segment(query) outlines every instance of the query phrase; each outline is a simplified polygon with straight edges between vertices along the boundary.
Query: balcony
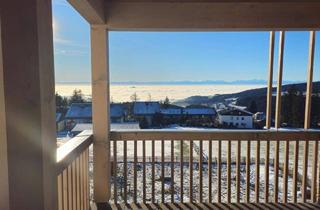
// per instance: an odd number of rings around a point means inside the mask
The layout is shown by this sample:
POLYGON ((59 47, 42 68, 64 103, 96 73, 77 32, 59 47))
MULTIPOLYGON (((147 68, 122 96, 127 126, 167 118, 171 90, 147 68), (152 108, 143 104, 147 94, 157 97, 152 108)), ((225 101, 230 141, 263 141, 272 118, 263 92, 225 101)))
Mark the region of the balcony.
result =
POLYGON ((319 209, 320 191, 319 141, 320 132, 310 129, 311 102, 316 30, 320 29, 320 3, 315 0, 297 0, 290 2, 286 0, 269 1, 257 0, 230 0, 226 1, 192 0, 167 1, 147 0, 67 0, 88 21, 91 31, 93 130, 83 132, 57 149, 55 131, 54 70, 51 4, 50 0, 26 1, 12 0, 0 2, 0 166, 0 210, 55 210, 122 209, 134 208, 141 209, 211 209, 319 209), (266 130, 252 130, 176 131, 162 130, 130 131, 110 131, 109 113, 110 97, 108 38, 108 30, 151 31, 262 31, 270 31, 269 63, 266 119, 266 130), (300 30, 310 31, 310 42, 307 72, 307 85, 304 128, 300 130, 284 130, 280 128, 281 93, 284 53, 285 31, 300 30), (275 128, 271 128, 272 87, 273 82, 275 41, 275 31, 279 31, 279 44, 276 109, 275 114, 275 128))

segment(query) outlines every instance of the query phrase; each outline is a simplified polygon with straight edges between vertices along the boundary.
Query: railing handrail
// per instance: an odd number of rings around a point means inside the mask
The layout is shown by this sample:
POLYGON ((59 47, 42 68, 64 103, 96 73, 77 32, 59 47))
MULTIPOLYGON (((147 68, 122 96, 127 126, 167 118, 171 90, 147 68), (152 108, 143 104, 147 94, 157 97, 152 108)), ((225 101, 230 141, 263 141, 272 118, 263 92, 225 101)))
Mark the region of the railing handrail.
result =
POLYGON ((57 167, 56 173, 59 174, 63 172, 75 159, 81 155, 83 151, 87 149, 93 142, 93 135, 91 130, 85 130, 78 135, 68 141, 57 149, 57 167))
POLYGON ((211 140, 219 140, 223 141, 230 140, 240 140, 255 141, 259 140, 268 141, 302 141, 309 140, 311 141, 320 139, 320 130, 312 129, 305 130, 303 129, 287 129, 253 130, 241 130, 227 129, 187 130, 158 129, 147 129, 145 130, 125 130, 111 131, 110 136, 110 140, 123 141, 146 140, 211 140))

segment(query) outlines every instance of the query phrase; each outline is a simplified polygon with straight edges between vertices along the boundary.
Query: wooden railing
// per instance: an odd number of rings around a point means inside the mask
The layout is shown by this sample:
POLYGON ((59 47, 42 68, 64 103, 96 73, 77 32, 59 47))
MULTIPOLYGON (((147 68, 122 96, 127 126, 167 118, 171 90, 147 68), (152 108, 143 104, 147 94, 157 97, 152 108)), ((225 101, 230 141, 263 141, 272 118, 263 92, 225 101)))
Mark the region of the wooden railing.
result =
POLYGON ((84 131, 77 136, 73 138, 58 148, 57 153, 57 166, 58 188, 58 198, 59 210, 89 210, 90 199, 89 174, 89 148, 93 141, 92 135, 92 131, 84 131))
POLYGON ((303 142, 309 145, 316 145, 320 138, 320 131, 288 130, 211 130, 185 131, 163 130, 138 130, 135 131, 111 132, 111 142, 113 176, 112 187, 113 199, 114 203, 149 202, 156 202, 160 203, 169 202, 250 202, 315 202, 320 199, 319 186, 318 148, 310 153, 307 147, 297 147, 297 142, 303 142), (297 195, 300 187, 301 194, 297 195))

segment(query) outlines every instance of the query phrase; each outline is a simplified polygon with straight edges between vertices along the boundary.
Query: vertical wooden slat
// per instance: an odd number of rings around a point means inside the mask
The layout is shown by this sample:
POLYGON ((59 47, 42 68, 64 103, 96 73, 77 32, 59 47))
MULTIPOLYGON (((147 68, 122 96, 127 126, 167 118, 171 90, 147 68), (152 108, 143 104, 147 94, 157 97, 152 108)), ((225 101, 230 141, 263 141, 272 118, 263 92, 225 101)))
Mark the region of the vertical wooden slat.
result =
POLYGON ((294 160, 293 177, 292 192, 293 202, 296 203, 297 203, 297 190, 298 174, 299 157, 299 141, 295 141, 294 148, 294 160))
POLYGON ((142 142, 142 151, 143 155, 142 153, 143 161, 142 159, 143 165, 143 190, 142 188, 143 192, 143 203, 147 202, 146 201, 146 147, 145 143, 146 143, 144 139, 142 142))
POLYGON ((274 202, 277 203, 278 201, 278 197, 279 181, 278 175, 279 171, 279 141, 276 141, 275 144, 275 149, 274 166, 274 202))
POLYGON ((63 210, 63 186, 62 179, 62 175, 60 175, 62 174, 58 175, 58 182, 57 180, 58 186, 58 208, 59 210, 63 210))
POLYGON ((240 201, 240 193, 241 195, 240 188, 240 174, 241 176, 240 172, 241 156, 241 141, 238 141, 237 147, 237 151, 236 166, 236 202, 239 203, 240 201))
POLYGON ((227 203, 231 203, 231 142, 230 139, 227 143, 227 203))
POLYGON ((62 178, 63 190, 63 208, 64 210, 68 210, 68 173, 67 169, 65 169, 62 174, 62 178))
POLYGON ((208 192, 209 190, 208 195, 209 203, 213 202, 212 201, 212 142, 213 141, 209 140, 209 144, 208 149, 209 149, 208 156, 208 192))
POLYGON ((76 161, 73 161, 72 164, 72 202, 73 210, 77 210, 77 200, 76 193, 77 195, 76 180, 76 161))
POLYGON ((165 187, 164 183, 165 173, 165 141, 163 140, 161 140, 161 180, 162 178, 161 183, 161 193, 162 203, 165 203, 165 187))
POLYGON ((203 201, 203 141, 199 141, 199 200, 201 204, 203 201))
POLYGON ((122 164, 124 164, 123 169, 124 185, 124 202, 127 203, 127 179, 128 181, 127 176, 127 141, 123 141, 123 157, 124 155, 123 159, 124 163, 122 164))
POLYGON ((183 185, 184 178, 183 174, 184 174, 183 170, 184 160, 184 156, 183 151, 184 141, 181 141, 180 144, 180 202, 182 202, 183 204, 184 198, 183 200, 184 192, 183 194, 184 190, 184 183, 183 185))
POLYGON ((265 156, 265 175, 264 173, 265 179, 265 190, 264 188, 265 196, 265 202, 268 203, 269 201, 269 165, 270 149, 270 144, 269 140, 266 141, 265 156))
MULTIPOLYGON (((318 181, 317 196, 317 202, 320 203, 320 161, 317 162, 319 162, 318 169, 318 181)), ((319 145, 319 142, 318 143, 319 145)))
POLYGON ((221 141, 218 141, 218 149, 217 166, 217 183, 218 181, 217 186, 217 202, 220 203, 221 203, 221 141))
POLYGON ((89 194, 90 196, 89 187, 89 148, 87 148, 85 152, 85 197, 86 195, 85 200, 85 202, 86 210, 89 210, 90 202, 89 194))
POLYGON ((285 142, 284 155, 284 160, 283 177, 283 189, 282 199, 285 204, 287 202, 288 186, 288 179, 289 173, 288 175, 289 159, 289 141, 287 141, 285 142))
MULTIPOLYGON (((275 36, 275 31, 271 31, 270 33, 269 48, 269 71, 268 76, 267 95, 267 99, 266 120, 266 128, 270 130, 272 119, 271 114, 272 116, 272 103, 273 83, 273 77, 274 57, 275 36)), ((269 202, 269 166, 270 146, 270 142, 266 140, 265 159, 265 202, 269 202)))
POLYGON ((152 203, 156 202, 155 201, 155 142, 156 141, 152 140, 152 172, 151 176, 152 180, 152 192, 151 190, 152 203))
POLYGON ((66 168, 67 172, 67 176, 68 182, 67 180, 68 186, 68 209, 71 210, 73 209, 72 204, 72 165, 69 165, 67 169, 66 168))
POLYGON ((190 147, 189 151, 190 149, 189 162, 189 195, 190 201, 188 202, 193 202, 193 141, 190 141, 190 147))
MULTIPOLYGON (((315 30, 310 32, 309 53, 308 69, 307 82, 306 100, 305 113, 304 129, 310 129, 311 113, 312 96, 313 88, 313 72, 314 64, 315 44, 316 34, 315 30)), ((318 142, 314 140, 313 155, 312 171, 311 186, 311 201, 314 202, 316 201, 316 196, 317 168, 317 163, 318 155, 317 157, 318 147, 318 142)), ((310 142, 306 141, 305 143, 306 145, 310 142)), ((308 162, 306 162, 307 168, 308 166, 308 162)))
POLYGON ((133 198, 135 204, 136 202, 137 204, 137 141, 135 138, 134 143, 134 200, 133 198))
POLYGON ((249 141, 247 141, 247 149, 246 147, 247 152, 246 157, 247 155, 246 160, 246 202, 249 203, 250 201, 250 167, 251 163, 249 162, 251 162, 250 158, 251 154, 250 155, 251 151, 251 142, 249 141))
POLYGON ((174 140, 171 140, 171 201, 173 204, 174 200, 174 193, 175 195, 174 186, 174 140))
POLYGON ((80 198, 80 189, 81 191, 80 186, 80 161, 79 156, 76 160, 76 196, 77 204, 76 202, 77 210, 80 210, 81 208, 80 201, 81 203, 80 198))
POLYGON ((113 142, 113 172, 114 188, 114 203, 117 203, 118 202, 117 189, 117 142, 115 139, 113 142))
POLYGON ((85 157, 85 150, 82 154, 83 165, 82 176, 83 176, 82 178, 83 182, 82 180, 83 186, 83 198, 82 196, 83 202, 83 207, 84 205, 83 209, 86 210, 86 182, 85 175, 86 171, 84 170, 86 170, 85 157))
MULTIPOLYGON (((281 118, 280 120, 281 114, 281 106, 282 86, 283 65, 284 46, 285 38, 285 32, 281 31, 279 36, 279 48, 278 63, 278 67, 277 88, 276 104, 275 123, 275 128, 280 128, 281 118)), ((274 181, 274 202, 277 203, 278 201, 278 189, 279 179, 278 175, 279 167, 279 140, 277 140, 275 144, 275 159, 274 168, 275 172, 274 181)))
POLYGON ((83 188, 84 190, 83 181, 83 154, 80 154, 79 158, 80 164, 80 172, 79 170, 80 176, 80 209, 83 210, 84 210, 84 206, 83 199, 84 195, 83 190, 84 192, 83 188))
POLYGON ((260 198, 260 186, 259 188, 260 184, 260 141, 259 139, 256 143, 256 151, 255 168, 255 202, 258 203, 260 198))

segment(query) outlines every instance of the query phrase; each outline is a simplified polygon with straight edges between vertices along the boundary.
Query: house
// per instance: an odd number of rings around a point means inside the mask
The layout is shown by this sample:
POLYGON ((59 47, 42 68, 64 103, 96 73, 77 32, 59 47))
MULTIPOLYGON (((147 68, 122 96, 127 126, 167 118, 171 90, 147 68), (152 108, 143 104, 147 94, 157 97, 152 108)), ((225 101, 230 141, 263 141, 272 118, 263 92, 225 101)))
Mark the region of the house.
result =
POLYGON ((160 103, 158 102, 135 102, 133 106, 133 114, 135 119, 139 122, 140 122, 141 127, 143 128, 151 126, 155 117, 155 115, 160 113, 160 103))
POLYGON ((209 107, 201 105, 191 105, 186 107, 185 107, 182 112, 183 116, 184 119, 187 124, 187 125, 196 126, 213 126, 214 120, 216 116, 216 112, 214 108, 209 107))
MULTIPOLYGON (((73 103, 68 110, 65 116, 66 124, 67 129, 71 130, 76 124, 81 123, 92 123, 92 104, 90 103, 73 103)), ((111 123, 119 123, 124 122, 125 118, 125 112, 126 114, 125 107, 121 104, 117 104, 113 103, 115 104, 110 104, 110 115, 111 123)))
POLYGON ((253 115, 252 113, 245 110, 233 108, 229 108, 222 110, 218 111, 218 115, 217 120, 220 127, 229 128, 245 128, 249 129, 253 128, 253 115))
POLYGON ((183 107, 178 106, 170 104, 161 107, 160 112, 162 115, 163 119, 163 123, 167 125, 170 124, 175 124, 180 122, 182 118, 183 114, 183 107))

